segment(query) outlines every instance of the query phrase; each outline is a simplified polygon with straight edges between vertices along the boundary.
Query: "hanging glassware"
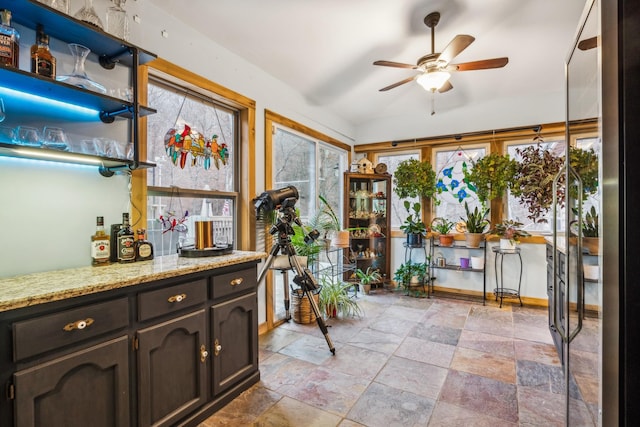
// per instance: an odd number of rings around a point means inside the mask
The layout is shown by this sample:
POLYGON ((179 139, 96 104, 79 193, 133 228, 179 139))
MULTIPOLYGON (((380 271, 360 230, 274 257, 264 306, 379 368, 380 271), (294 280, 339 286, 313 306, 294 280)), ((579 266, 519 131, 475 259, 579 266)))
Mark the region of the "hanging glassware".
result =
POLYGON ((85 69, 85 61, 90 51, 90 49, 84 46, 77 44, 69 44, 69 48, 74 58, 74 70, 70 75, 62 76, 58 76, 56 80, 72 85, 96 92, 102 93, 106 93, 106 88, 102 85, 88 78, 85 69))
POLYGON ((93 0, 85 0, 84 6, 79 9, 74 16, 77 19, 97 27, 101 30, 105 30, 103 24, 93 7, 93 0))
POLYGON ((129 40, 129 31, 128 18, 126 12, 123 7, 126 1, 127 0, 111 0, 113 5, 109 7, 107 11, 106 26, 107 30, 106 31, 114 36, 126 41, 129 40))

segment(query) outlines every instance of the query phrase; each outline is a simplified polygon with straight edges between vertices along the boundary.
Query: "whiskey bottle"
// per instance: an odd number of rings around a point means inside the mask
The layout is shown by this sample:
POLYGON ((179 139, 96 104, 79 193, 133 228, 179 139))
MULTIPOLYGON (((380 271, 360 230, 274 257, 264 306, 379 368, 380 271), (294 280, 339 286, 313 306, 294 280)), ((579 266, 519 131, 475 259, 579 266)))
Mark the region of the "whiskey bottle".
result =
POLYGON ((138 229, 137 234, 138 238, 136 242, 136 261, 141 261, 152 260, 154 256, 153 253, 153 246, 150 242, 145 239, 146 230, 142 229, 138 229))
POLYGON ((110 264, 110 240, 104 229, 104 220, 102 216, 98 216, 96 223, 96 230, 95 234, 91 236, 91 250, 92 266, 100 266, 110 264))
POLYGON ((19 40, 20 36, 17 30, 11 26, 11 11, 4 9, 0 9, 0 16, 1 20, 0 29, 0 65, 19 68, 19 40))
POLYGON ((56 72, 56 60, 51 53, 49 49, 49 36, 45 33, 42 25, 38 24, 36 31, 36 43, 32 46, 30 51, 31 55, 31 72, 46 77, 55 78, 56 72))
POLYGON ((121 227, 117 234, 117 259, 119 263, 126 263, 135 262, 135 240, 133 232, 130 226, 128 213, 123 213, 123 222, 121 227))

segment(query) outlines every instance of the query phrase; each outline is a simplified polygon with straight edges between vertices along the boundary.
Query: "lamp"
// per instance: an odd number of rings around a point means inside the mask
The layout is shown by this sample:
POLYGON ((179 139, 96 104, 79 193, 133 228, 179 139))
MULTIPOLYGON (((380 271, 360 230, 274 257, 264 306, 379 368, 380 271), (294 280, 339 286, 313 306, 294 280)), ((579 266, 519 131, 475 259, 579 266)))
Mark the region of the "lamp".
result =
POLYGON ((425 90, 430 91, 435 91, 439 89, 447 82, 450 77, 450 72, 444 71, 437 69, 428 70, 422 74, 417 78, 417 83, 421 85, 425 90))

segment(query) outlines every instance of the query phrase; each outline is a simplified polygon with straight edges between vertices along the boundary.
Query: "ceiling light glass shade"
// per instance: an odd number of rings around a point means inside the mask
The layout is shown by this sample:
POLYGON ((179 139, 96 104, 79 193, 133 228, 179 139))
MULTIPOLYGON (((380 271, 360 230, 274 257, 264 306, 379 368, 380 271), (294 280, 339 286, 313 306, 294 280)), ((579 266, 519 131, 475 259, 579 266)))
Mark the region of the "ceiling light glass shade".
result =
POLYGON ((435 70, 433 71, 428 71, 420 75, 417 79, 417 83, 421 85, 425 90, 430 91, 435 91, 439 89, 447 82, 450 77, 450 73, 445 71, 435 70))

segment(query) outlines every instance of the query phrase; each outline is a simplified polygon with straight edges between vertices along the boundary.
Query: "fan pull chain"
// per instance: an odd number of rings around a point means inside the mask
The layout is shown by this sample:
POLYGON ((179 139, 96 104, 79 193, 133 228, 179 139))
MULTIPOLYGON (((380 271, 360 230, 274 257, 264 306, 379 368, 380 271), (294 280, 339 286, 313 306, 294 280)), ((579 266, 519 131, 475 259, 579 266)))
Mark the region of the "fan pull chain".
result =
POLYGON ((431 94, 431 116, 435 115, 435 91, 432 91, 431 94))

